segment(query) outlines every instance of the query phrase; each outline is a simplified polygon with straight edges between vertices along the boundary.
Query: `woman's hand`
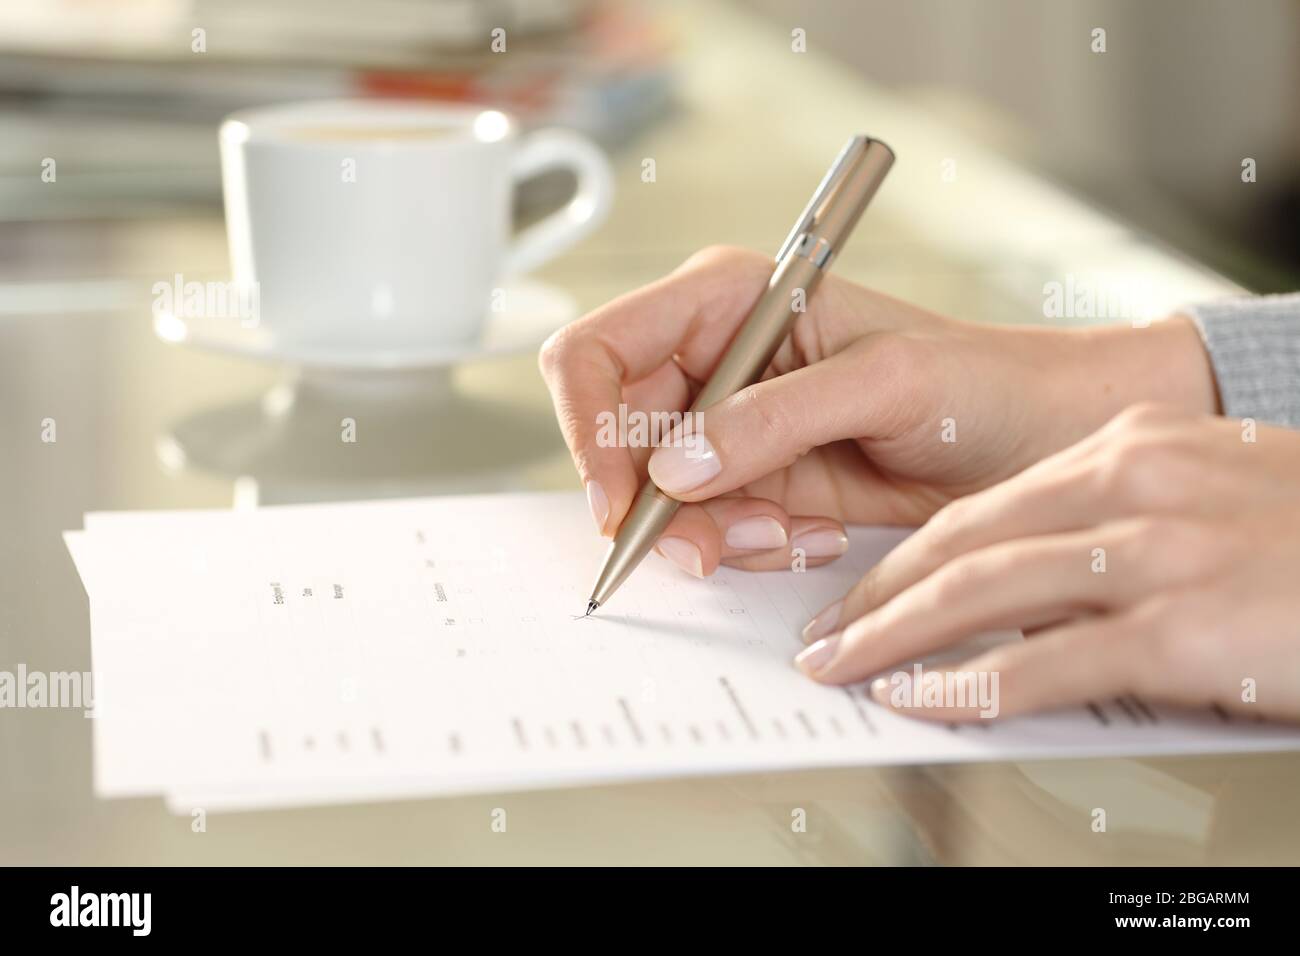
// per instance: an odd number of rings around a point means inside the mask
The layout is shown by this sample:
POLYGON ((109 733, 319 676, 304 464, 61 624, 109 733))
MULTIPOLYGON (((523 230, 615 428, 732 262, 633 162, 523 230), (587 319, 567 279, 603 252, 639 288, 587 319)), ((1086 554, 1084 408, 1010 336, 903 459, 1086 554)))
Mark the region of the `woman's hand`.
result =
POLYGON ((796 547, 811 567, 832 560, 848 547, 842 522, 919 524, 952 499, 989 487, 1094 431, 1115 413, 1138 400, 1160 400, 1195 412, 1215 411, 1213 378, 1196 331, 1187 320, 1166 321, 1141 329, 1062 330, 971 325, 938 316, 830 275, 812 298, 762 382, 702 412, 704 447, 604 448, 597 423, 625 403, 633 413, 686 410, 762 291, 773 269, 771 258, 743 250, 711 249, 695 255, 670 276, 600 308, 554 335, 541 352, 541 366, 601 534, 614 535, 648 469, 664 491, 686 502, 660 541, 660 551, 696 575, 712 574, 720 562, 751 569, 789 568, 796 547))
MULTIPOLYGON (((1120 414, 1097 433, 996 486, 951 503, 881 561, 847 596, 817 616, 804 635, 814 642, 797 661, 817 681, 840 684, 863 680, 898 664, 934 654, 977 632, 1006 628, 1022 628, 1029 639, 998 647, 966 662, 937 670, 998 676, 1000 716, 1134 694, 1144 699, 1300 720, 1300 433, 1187 413, 1160 406, 1139 406, 1120 414)), ((885 677, 871 688, 880 703, 904 703, 904 712, 947 720, 976 719, 979 709, 918 708, 885 677)))

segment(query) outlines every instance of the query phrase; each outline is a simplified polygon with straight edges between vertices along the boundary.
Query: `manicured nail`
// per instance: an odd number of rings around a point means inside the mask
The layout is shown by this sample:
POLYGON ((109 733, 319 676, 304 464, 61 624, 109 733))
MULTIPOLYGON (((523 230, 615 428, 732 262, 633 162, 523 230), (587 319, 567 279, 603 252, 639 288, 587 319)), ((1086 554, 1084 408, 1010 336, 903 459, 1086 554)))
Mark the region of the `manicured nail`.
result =
POLYGON ((694 433, 686 441, 663 445, 656 449, 648 460, 648 470, 651 478, 660 489, 670 494, 690 491, 704 484, 719 474, 722 468, 720 460, 706 437, 701 433, 694 433))
POLYGON ((832 529, 818 529, 802 533, 794 538, 793 547, 801 549, 807 557, 819 558, 824 557, 837 557, 844 554, 848 550, 849 544, 847 536, 842 532, 832 529))
POLYGON ((816 642, 797 655, 794 662, 807 676, 815 676, 823 670, 831 661, 834 657, 840 642, 840 635, 835 635, 816 642))
POLYGON ((598 529, 603 534, 605 524, 608 518, 610 508, 608 498, 602 487, 597 481, 589 480, 586 484, 586 492, 588 504, 598 529))
POLYGON ((703 577, 702 558, 700 550, 692 543, 685 539, 674 537, 660 538, 657 546, 659 551, 670 560, 689 573, 697 577, 703 577))
POLYGON ((744 550, 766 550, 785 546, 788 540, 785 529, 779 521, 769 516, 753 516, 739 521, 729 527, 725 536, 725 542, 728 547, 744 550))
POLYGON ((814 641, 825 637, 836 629, 844 601, 840 600, 827 607, 815 616, 802 631, 802 638, 805 644, 810 644, 814 641))

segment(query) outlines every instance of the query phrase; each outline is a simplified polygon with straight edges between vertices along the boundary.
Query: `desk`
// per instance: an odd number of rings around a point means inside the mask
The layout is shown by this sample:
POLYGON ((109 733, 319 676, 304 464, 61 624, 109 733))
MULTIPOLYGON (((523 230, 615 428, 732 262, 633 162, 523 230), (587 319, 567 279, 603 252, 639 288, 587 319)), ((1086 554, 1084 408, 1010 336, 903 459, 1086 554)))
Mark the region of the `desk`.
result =
MULTIPOLYGON (((91 723, 77 711, 0 711, 0 864, 471 863, 813 864, 886 863, 1293 863, 1300 859, 1300 821, 1291 810, 1300 780, 1300 755, 1063 762, 793 773, 217 816, 198 834, 155 799, 99 801, 91 793, 91 723), (495 807, 509 808, 509 833, 490 829, 495 807), (1091 832, 1093 807, 1107 808, 1108 833, 1091 832), (790 830, 795 807, 807 811, 807 833, 790 830)), ((328 401, 285 384, 280 371, 160 344, 150 332, 150 285, 181 271, 187 279, 222 278, 227 270, 222 223, 215 213, 206 219, 0 224, 0 667, 81 672, 90 666, 86 598, 59 536, 88 510, 199 507, 494 489, 577 487, 533 359, 524 357, 460 368, 444 398, 459 414, 408 417, 360 467, 330 459, 325 443, 337 447, 337 419, 319 433, 312 417, 329 415, 328 401), (266 404, 295 394, 299 411, 277 430, 260 429, 266 404), (41 421, 57 420, 57 444, 40 442, 41 421)), ((836 272, 942 312, 976 321, 1043 321, 1043 284, 1076 275, 1107 282, 1140 275, 1152 301, 1164 306, 1232 291, 1230 285, 1033 177, 824 59, 791 52, 787 30, 720 4, 695 2, 674 8, 683 43, 681 103, 675 114, 615 155, 619 184, 616 211, 598 236, 544 272, 588 308, 663 274, 700 246, 721 241, 773 251, 835 150, 851 131, 871 132, 894 145, 900 162, 836 272), (640 181, 645 157, 655 158, 656 182, 640 181)))

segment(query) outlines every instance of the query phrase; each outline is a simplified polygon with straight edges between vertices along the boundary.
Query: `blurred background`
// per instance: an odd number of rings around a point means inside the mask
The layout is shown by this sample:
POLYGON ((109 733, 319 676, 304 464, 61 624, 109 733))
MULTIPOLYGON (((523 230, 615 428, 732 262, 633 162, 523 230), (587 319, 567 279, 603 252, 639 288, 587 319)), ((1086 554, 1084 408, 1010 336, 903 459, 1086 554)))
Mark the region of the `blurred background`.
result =
MULTIPOLYGON (((625 0, 8 0, 0 9, 0 215, 7 222, 186 216, 220 208, 215 124, 233 109, 271 101, 359 95, 447 98, 506 105, 534 124, 559 123, 589 132, 616 154, 673 111, 675 49, 692 26, 688 5, 625 0), (35 171, 44 157, 59 157, 60 190, 47 190, 35 171), (508 30, 510 56, 493 56, 483 39, 494 26, 508 30)), ((867 78, 1257 292, 1300 285, 1300 0, 1053 0, 729 0, 785 30, 804 28, 817 55, 832 54, 867 78), (1242 189, 1241 163, 1254 159, 1257 181, 1242 189), (1088 40, 1095 28, 1105 29, 1104 54, 1088 40)), ((0 241, 0 262, 38 254, 42 233, 7 230, 0 241)), ((531 197, 545 205, 562 185, 535 184, 531 197)))
MULTIPOLYGON (((1255 291, 1284 291, 1300 287, 1300 0, 974 0, 811 0, 799 4, 798 18, 847 61, 873 79, 899 90, 925 108, 1255 291), (1246 157, 1256 160, 1257 178, 1251 189, 1242 189, 1241 164, 1246 157), (1092 42, 1064 38, 1090 38, 1097 27, 1105 30, 1105 54, 1094 53, 1092 42)), ((789 0, 752 0, 772 16, 790 16, 789 0)))

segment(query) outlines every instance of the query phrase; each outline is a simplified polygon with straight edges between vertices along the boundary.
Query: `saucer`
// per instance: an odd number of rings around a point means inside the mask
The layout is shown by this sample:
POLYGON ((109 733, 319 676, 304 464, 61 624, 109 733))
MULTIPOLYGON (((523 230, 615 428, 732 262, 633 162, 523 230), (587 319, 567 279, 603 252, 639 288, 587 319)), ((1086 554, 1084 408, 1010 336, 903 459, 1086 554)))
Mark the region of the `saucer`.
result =
POLYGON ((505 284, 502 311, 488 311, 478 341, 444 346, 362 349, 275 342, 268 329, 242 326, 236 318, 184 317, 163 310, 153 315, 153 332, 164 342, 255 360, 329 372, 381 372, 416 371, 442 368, 473 360, 510 356, 536 350, 552 332, 575 318, 578 306, 567 293, 551 285, 527 277, 505 284))

